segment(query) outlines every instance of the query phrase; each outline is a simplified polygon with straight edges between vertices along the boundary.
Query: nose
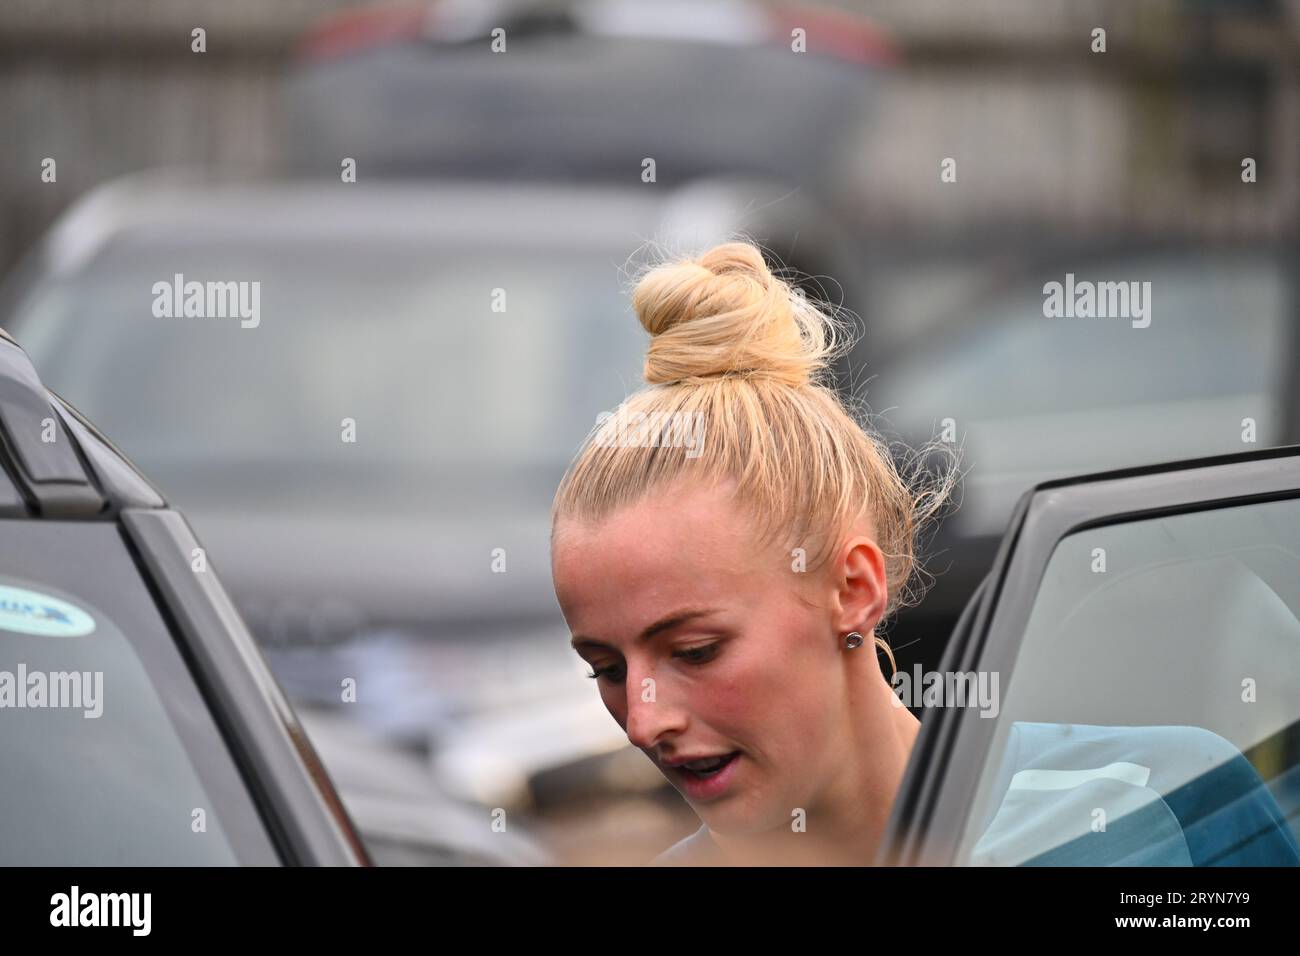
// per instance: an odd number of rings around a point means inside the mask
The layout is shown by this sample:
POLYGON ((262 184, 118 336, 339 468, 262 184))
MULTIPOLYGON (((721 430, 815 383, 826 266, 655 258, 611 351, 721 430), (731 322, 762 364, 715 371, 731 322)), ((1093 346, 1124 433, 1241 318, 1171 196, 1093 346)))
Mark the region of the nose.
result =
POLYGON ((641 750, 654 750, 661 742, 684 730, 686 721, 685 710, 664 695, 665 687, 661 680, 647 686, 647 678, 654 680, 652 675, 642 672, 633 680, 633 674, 628 674, 627 690, 626 731, 630 743, 641 750))

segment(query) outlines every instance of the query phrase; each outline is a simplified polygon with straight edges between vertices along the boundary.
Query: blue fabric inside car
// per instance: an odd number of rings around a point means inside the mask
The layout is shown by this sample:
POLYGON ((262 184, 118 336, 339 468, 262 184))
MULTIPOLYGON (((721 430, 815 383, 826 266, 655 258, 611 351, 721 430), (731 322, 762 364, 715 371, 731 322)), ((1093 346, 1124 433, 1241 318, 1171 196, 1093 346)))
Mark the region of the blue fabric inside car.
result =
POLYGON ((968 861, 973 865, 1088 866, 1300 866, 1300 849, 1276 800, 1253 767, 1229 741, 1206 729, 1188 726, 1117 727, 1016 721, 1011 727, 993 793, 1002 795, 968 861))

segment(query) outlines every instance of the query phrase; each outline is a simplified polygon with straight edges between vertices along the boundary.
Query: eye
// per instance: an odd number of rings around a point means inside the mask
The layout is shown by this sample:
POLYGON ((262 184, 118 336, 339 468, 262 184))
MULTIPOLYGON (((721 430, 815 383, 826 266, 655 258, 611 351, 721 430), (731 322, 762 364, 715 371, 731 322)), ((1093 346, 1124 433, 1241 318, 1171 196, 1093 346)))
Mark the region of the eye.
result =
POLYGON ((714 659, 718 653, 720 641, 685 649, 674 653, 673 657, 684 660, 693 665, 701 665, 714 659))
POLYGON ((598 668, 593 667, 593 672, 587 675, 589 678, 594 679, 603 677, 615 682, 623 680, 623 676, 621 665, 611 665, 610 667, 598 668))
MULTIPOLYGON (((708 663, 714 659, 719 651, 721 641, 684 649, 672 653, 674 658, 683 660, 692 665, 699 666, 708 663)), ((616 664, 605 667, 593 667, 592 672, 586 675, 590 679, 606 678, 612 682, 618 682, 625 679, 625 673, 622 665, 616 664)))

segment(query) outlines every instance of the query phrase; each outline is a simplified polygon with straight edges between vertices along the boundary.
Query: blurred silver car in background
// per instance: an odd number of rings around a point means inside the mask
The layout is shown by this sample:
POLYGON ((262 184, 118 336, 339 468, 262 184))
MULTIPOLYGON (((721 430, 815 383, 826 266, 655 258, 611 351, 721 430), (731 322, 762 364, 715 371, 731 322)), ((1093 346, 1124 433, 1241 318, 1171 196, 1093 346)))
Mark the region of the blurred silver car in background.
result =
MULTIPOLYGON (((1086 242, 1046 244, 984 268, 961 303, 889 353, 872 356, 871 400, 882 424, 912 447, 943 436, 960 448, 963 477, 960 504, 930 542, 935 580, 923 603, 898 619, 903 655, 915 654, 928 667, 936 666, 958 614, 991 566, 1020 494, 1044 481, 1087 472, 1247 451, 1300 441, 1300 350, 1296 346, 1300 297, 1296 276, 1297 248, 1294 238, 1199 242, 1155 241, 1115 234, 1086 242), (1046 290, 1069 277, 1087 283, 1143 284, 1146 316, 1048 316, 1046 290)), ((925 288, 924 274, 907 277, 917 289, 925 288)))
POLYGON ((675 186, 709 176, 757 175, 797 185, 828 204, 842 199, 852 147, 875 114, 884 77, 900 55, 887 32, 857 12, 823 3, 758 2, 743 0, 440 0, 344 10, 324 18, 303 35, 285 85, 282 154, 292 170, 329 174, 338 169, 338 157, 352 157, 366 174, 408 177, 462 175, 506 179, 636 183, 647 157, 655 161, 656 183, 675 186))

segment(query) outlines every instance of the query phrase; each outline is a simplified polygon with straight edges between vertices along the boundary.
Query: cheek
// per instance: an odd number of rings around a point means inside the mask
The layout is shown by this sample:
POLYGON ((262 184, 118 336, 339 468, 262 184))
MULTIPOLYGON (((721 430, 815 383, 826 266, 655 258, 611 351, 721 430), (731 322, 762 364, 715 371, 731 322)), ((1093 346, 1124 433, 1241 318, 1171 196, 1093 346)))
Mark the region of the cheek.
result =
POLYGON ((840 673, 830 638, 820 626, 820 617, 794 610, 782 616, 774 613, 768 618, 771 624, 739 643, 745 646, 734 655, 726 678, 716 682, 707 705, 721 719, 733 720, 749 729, 753 744, 775 759, 788 760, 810 752, 830 731, 833 724, 835 689, 840 673))
POLYGON ((688 706, 695 719, 703 722, 715 731, 744 740, 751 736, 755 728, 761 725, 765 715, 762 703, 764 695, 752 671, 752 665, 734 652, 726 661, 719 659, 708 676, 693 682, 687 693, 688 706))
POLYGON ((590 682, 597 686, 602 703, 621 728, 626 729, 627 693, 625 685, 610 683, 601 677, 590 682))
POLYGON ((791 678, 798 663, 779 645, 764 639, 761 635, 747 635, 731 642, 730 653, 721 658, 707 680, 700 681, 691 694, 692 702, 697 714, 717 730, 730 733, 746 742, 759 747, 789 733, 798 733, 798 725, 791 726, 788 719, 792 688, 791 678))

